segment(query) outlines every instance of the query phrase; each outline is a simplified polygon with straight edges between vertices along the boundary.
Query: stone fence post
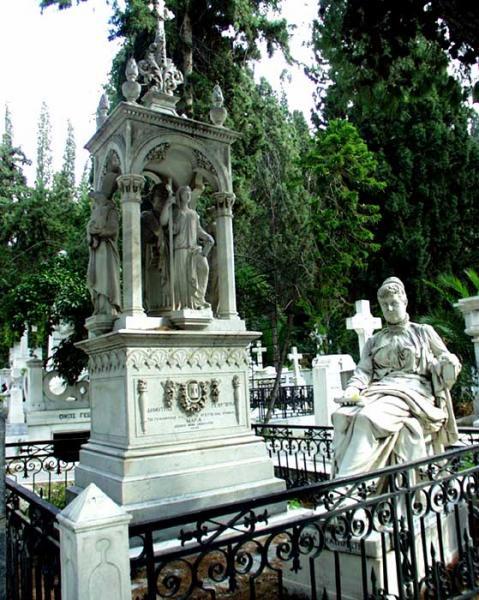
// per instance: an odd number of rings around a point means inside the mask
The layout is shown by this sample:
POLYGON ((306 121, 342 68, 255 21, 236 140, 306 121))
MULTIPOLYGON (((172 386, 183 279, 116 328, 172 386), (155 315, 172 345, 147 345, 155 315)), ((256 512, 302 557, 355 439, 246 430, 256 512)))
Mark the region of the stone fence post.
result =
POLYGON ((131 600, 128 524, 131 519, 130 515, 116 504, 94 484, 90 485, 58 515, 60 534, 62 584, 61 589, 62 600, 91 600, 95 598, 122 600, 131 600))

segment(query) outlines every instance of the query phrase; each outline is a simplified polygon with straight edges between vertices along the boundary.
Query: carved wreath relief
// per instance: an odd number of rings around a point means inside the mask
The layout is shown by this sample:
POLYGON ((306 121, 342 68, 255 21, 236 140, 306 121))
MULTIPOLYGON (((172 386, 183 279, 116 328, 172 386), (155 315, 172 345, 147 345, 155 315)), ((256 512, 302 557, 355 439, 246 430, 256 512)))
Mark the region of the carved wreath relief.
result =
POLYGON ((177 383, 171 380, 167 380, 163 385, 164 389, 164 403, 167 408, 171 408, 176 396, 179 406, 189 415, 199 413, 205 406, 209 395, 212 402, 217 403, 219 396, 219 390, 220 382, 215 378, 210 381, 206 381, 190 380, 186 382, 177 383))

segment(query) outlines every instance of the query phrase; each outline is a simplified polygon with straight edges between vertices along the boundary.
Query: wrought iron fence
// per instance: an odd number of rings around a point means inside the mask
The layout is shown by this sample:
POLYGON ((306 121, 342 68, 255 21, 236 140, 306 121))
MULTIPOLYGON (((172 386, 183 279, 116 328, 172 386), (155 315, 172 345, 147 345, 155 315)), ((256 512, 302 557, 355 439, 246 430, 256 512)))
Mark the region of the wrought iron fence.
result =
POLYGON ((5 465, 6 475, 11 477, 16 481, 31 489, 39 495, 49 501, 55 499, 56 504, 61 503, 66 487, 73 484, 74 469, 79 459, 79 452, 81 445, 86 441, 84 436, 61 441, 49 440, 31 442, 9 443, 5 444, 5 465))
MULTIPOLYGON (((277 396, 275 402, 271 419, 285 419, 299 416, 312 415, 314 412, 314 401, 313 386, 282 386, 278 388, 277 396)), ((268 386, 250 387, 250 407, 251 411, 256 411, 255 416, 259 421, 263 421, 268 410, 268 403, 272 388, 268 386)))
POLYGON ((466 445, 479 444, 479 427, 459 427, 459 440, 457 445, 466 445))
POLYGON ((136 592, 134 596, 137 600, 204 598, 293 598, 299 591, 302 598, 362 598, 367 600, 472 598, 479 594, 479 535, 477 512, 479 473, 479 445, 449 451, 433 458, 388 468, 360 476, 339 479, 164 520, 130 526, 130 544, 137 550, 131 562, 136 592), (170 537, 173 530, 178 543, 161 543, 161 538, 170 537), (285 513, 287 504, 303 507, 285 513))
POLYGON ((268 452, 274 463, 276 476, 285 480, 288 488, 298 487, 330 479, 330 467, 333 455, 332 441, 333 437, 333 427, 328 427, 272 424, 268 425, 255 424, 251 426, 256 434, 262 436, 265 440, 268 452))
POLYGON ((60 576, 60 550, 59 533, 56 527, 56 519, 59 509, 44 501, 37 495, 7 477, 6 482, 6 504, 7 596, 8 600, 59 600, 61 591, 60 576))

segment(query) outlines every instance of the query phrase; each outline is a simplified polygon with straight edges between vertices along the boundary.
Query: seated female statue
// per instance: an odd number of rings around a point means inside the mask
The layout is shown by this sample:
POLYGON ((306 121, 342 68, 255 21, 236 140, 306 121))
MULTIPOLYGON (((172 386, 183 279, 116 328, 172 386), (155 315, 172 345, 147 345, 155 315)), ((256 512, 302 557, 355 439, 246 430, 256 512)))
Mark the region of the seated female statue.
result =
POLYGON ((341 398, 335 399, 341 406, 333 415, 335 458, 333 472, 335 477, 352 475, 380 469, 385 466, 420 459, 439 452, 457 440, 457 429, 449 391, 456 379, 461 367, 457 357, 449 352, 441 339, 431 326, 409 322, 407 311, 407 299, 403 283, 398 278, 392 277, 385 280, 378 291, 378 298, 387 326, 369 339, 365 345, 358 365, 341 398))

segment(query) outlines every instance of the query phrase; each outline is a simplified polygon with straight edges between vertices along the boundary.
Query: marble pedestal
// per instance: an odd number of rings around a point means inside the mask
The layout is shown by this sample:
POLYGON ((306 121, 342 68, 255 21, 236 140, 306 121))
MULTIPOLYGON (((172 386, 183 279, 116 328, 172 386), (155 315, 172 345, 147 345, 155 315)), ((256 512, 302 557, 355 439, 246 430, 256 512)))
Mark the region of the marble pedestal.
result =
POLYGON ((180 331, 176 330, 154 331, 119 330, 78 344, 89 354, 91 413, 91 437, 80 453, 80 463, 75 472, 75 486, 81 489, 93 482, 118 504, 128 510, 135 521, 164 517, 285 489, 284 482, 274 477, 273 468, 263 441, 251 432, 249 410, 247 346, 258 334, 247 332, 180 331))

